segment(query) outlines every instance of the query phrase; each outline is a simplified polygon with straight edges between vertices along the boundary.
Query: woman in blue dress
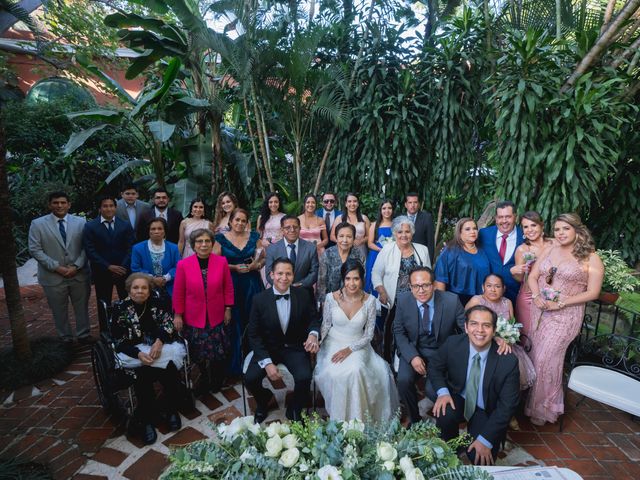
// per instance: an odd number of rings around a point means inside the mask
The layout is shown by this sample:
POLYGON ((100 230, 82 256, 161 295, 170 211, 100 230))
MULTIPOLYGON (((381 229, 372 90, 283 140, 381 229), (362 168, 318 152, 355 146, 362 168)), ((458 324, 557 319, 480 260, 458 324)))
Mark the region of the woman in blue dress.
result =
POLYGON ((224 256, 228 261, 234 289, 234 305, 232 309, 231 338, 232 351, 229 371, 229 375, 240 375, 242 371, 243 347, 241 343, 243 335, 248 323, 253 296, 263 290, 263 286, 259 271, 264 264, 264 250, 257 250, 260 234, 255 231, 246 231, 249 220, 249 213, 242 209, 236 208, 231 214, 229 221, 230 231, 216 234, 215 239, 214 253, 224 256))
POLYGON ((368 234, 368 242, 369 252, 366 261, 365 286, 365 292, 369 293, 377 297, 378 293, 373 287, 371 279, 371 272, 378 253, 387 242, 393 241, 391 228, 393 219, 394 205, 392 200, 388 199, 384 199, 379 206, 377 221, 370 226, 368 234))
POLYGON ((458 221, 455 228, 454 237, 440 254, 435 267, 435 288, 442 290, 447 290, 457 294, 463 306, 475 295, 482 295, 484 279, 490 272, 490 263, 484 251, 477 247, 478 228, 473 218, 465 217, 458 221))

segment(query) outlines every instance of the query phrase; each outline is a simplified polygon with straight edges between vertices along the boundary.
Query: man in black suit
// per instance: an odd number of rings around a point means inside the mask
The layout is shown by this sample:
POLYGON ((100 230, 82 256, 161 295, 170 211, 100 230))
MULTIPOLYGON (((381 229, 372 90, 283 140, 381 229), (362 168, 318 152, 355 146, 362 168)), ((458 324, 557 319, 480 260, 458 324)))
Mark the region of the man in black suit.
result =
POLYGON ((168 228, 166 234, 166 239, 173 243, 178 244, 179 238, 179 230, 183 217, 180 212, 172 208, 168 207, 170 200, 168 193, 164 188, 155 189, 153 196, 153 207, 147 212, 142 214, 138 222, 137 231, 137 237, 138 241, 149 239, 149 221, 155 218, 164 218, 167 222, 168 228))
POLYGON ((270 275, 273 287, 254 296, 248 327, 248 339, 253 355, 245 375, 247 387, 256 400, 255 422, 260 423, 265 420, 268 414, 268 403, 272 396, 271 392, 261 385, 265 375, 272 381, 282 380, 276 364, 283 363, 293 376, 295 385, 291 404, 286 413, 287 418, 299 421, 303 406, 307 403, 312 375, 309 353, 318 353, 320 324, 312 297, 305 288, 291 287, 294 274, 293 264, 288 258, 280 258, 275 261, 270 275))
POLYGON ((405 207, 408 217, 414 222, 415 230, 413 237, 413 242, 421 244, 427 247, 429 251, 429 256, 434 262, 435 238, 435 230, 432 213, 426 211, 420 210, 420 201, 418 193, 414 192, 410 192, 405 195, 405 207))
POLYGON ((297 287, 299 286, 307 288, 313 296, 313 286, 317 280, 319 264, 316 246, 312 243, 299 238, 300 230, 300 221, 297 217, 286 215, 280 219, 283 239, 269 246, 266 250, 265 274, 269 279, 273 264, 277 258, 289 258, 294 265, 294 271, 293 286, 297 287))
POLYGON ((409 276, 411 291, 399 294, 396 303, 396 314, 393 325, 395 341, 400 362, 398 370, 397 383, 400 398, 406 408, 411 424, 420 421, 415 383, 418 377, 427 375, 428 365, 436 355, 437 349, 449 336, 463 331, 465 318, 464 310, 456 294, 434 289, 433 284, 435 279, 433 271, 427 267, 416 267, 409 276))
MULTIPOLYGON (((91 266, 92 277, 95 285, 96 296, 97 302, 104 301, 109 305, 112 299, 113 289, 115 285, 120 300, 126 298, 127 294, 124 283, 130 269, 132 245, 135 241, 134 233, 129 222, 116 218, 116 198, 107 195, 101 197, 99 201, 99 216, 85 225, 83 235, 83 245, 91 266)), ((99 308, 101 327, 105 325, 101 309, 99 308)))
POLYGON ((466 312, 465 335, 456 335, 449 338, 440 348, 437 355, 431 362, 430 377, 437 396, 433 409, 437 425, 444 440, 448 440, 457 436, 459 423, 466 420, 468 433, 474 438, 466 453, 473 464, 492 465, 497 456, 500 444, 505 438, 509 422, 516 410, 519 400, 519 374, 518 361, 514 354, 498 355, 498 346, 494 339, 497 323, 497 314, 483 305, 477 305, 466 312))

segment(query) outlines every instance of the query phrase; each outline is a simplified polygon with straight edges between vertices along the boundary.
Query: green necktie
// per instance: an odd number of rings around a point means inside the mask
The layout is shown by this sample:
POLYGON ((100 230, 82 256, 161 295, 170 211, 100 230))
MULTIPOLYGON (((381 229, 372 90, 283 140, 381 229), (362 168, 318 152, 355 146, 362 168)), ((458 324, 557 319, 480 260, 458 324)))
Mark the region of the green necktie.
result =
POLYGON ((480 357, 479 353, 476 353, 473 358, 473 363, 470 370, 466 386, 465 404, 464 411, 464 417, 468 422, 473 415, 476 407, 478 395, 478 391, 480 380, 481 369, 480 364, 480 357))

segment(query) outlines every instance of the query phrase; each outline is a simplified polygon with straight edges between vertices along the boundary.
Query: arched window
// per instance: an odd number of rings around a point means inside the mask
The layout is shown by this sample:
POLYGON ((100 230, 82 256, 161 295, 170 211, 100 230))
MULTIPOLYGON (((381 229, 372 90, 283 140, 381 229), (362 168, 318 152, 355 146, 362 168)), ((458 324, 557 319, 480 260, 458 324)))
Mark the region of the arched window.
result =
POLYGON ((76 83, 68 79, 59 77, 53 77, 40 80, 30 89, 26 97, 26 101, 30 103, 41 102, 50 102, 67 98, 80 105, 95 106, 96 102, 92 95, 84 88, 76 83))

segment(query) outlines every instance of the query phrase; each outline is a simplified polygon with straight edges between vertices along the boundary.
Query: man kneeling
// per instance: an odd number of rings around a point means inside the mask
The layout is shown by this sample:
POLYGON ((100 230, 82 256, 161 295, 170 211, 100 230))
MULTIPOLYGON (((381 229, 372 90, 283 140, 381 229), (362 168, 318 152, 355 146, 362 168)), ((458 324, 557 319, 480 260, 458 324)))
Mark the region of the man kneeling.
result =
POLYGON ((276 364, 283 363, 293 376, 295 385, 291 404, 286 413, 289 420, 300 420, 300 413, 308 398, 312 373, 309 354, 318 352, 320 324, 313 300, 306 288, 292 286, 294 271, 293 263, 288 258, 278 258, 273 264, 270 276, 273 287, 254 296, 248 328, 248 339, 253 355, 245 375, 247 387, 256 400, 255 422, 260 423, 266 419, 268 412, 268 404, 272 396, 271 392, 261 385, 265 375, 272 381, 282 380, 276 364))
POLYGON ((438 353, 431 364, 430 378, 438 396, 433 409, 437 425, 444 440, 448 440, 458 435, 458 427, 460 422, 467 420, 467 430, 474 439, 466 452, 472 463, 483 465, 493 464, 499 450, 499 446, 505 437, 510 420, 516 410, 519 400, 519 377, 518 360, 513 354, 497 355, 498 347, 494 340, 497 322, 497 315, 486 307, 478 305, 467 310, 465 325, 466 335, 456 335, 451 337, 439 348, 438 353))

